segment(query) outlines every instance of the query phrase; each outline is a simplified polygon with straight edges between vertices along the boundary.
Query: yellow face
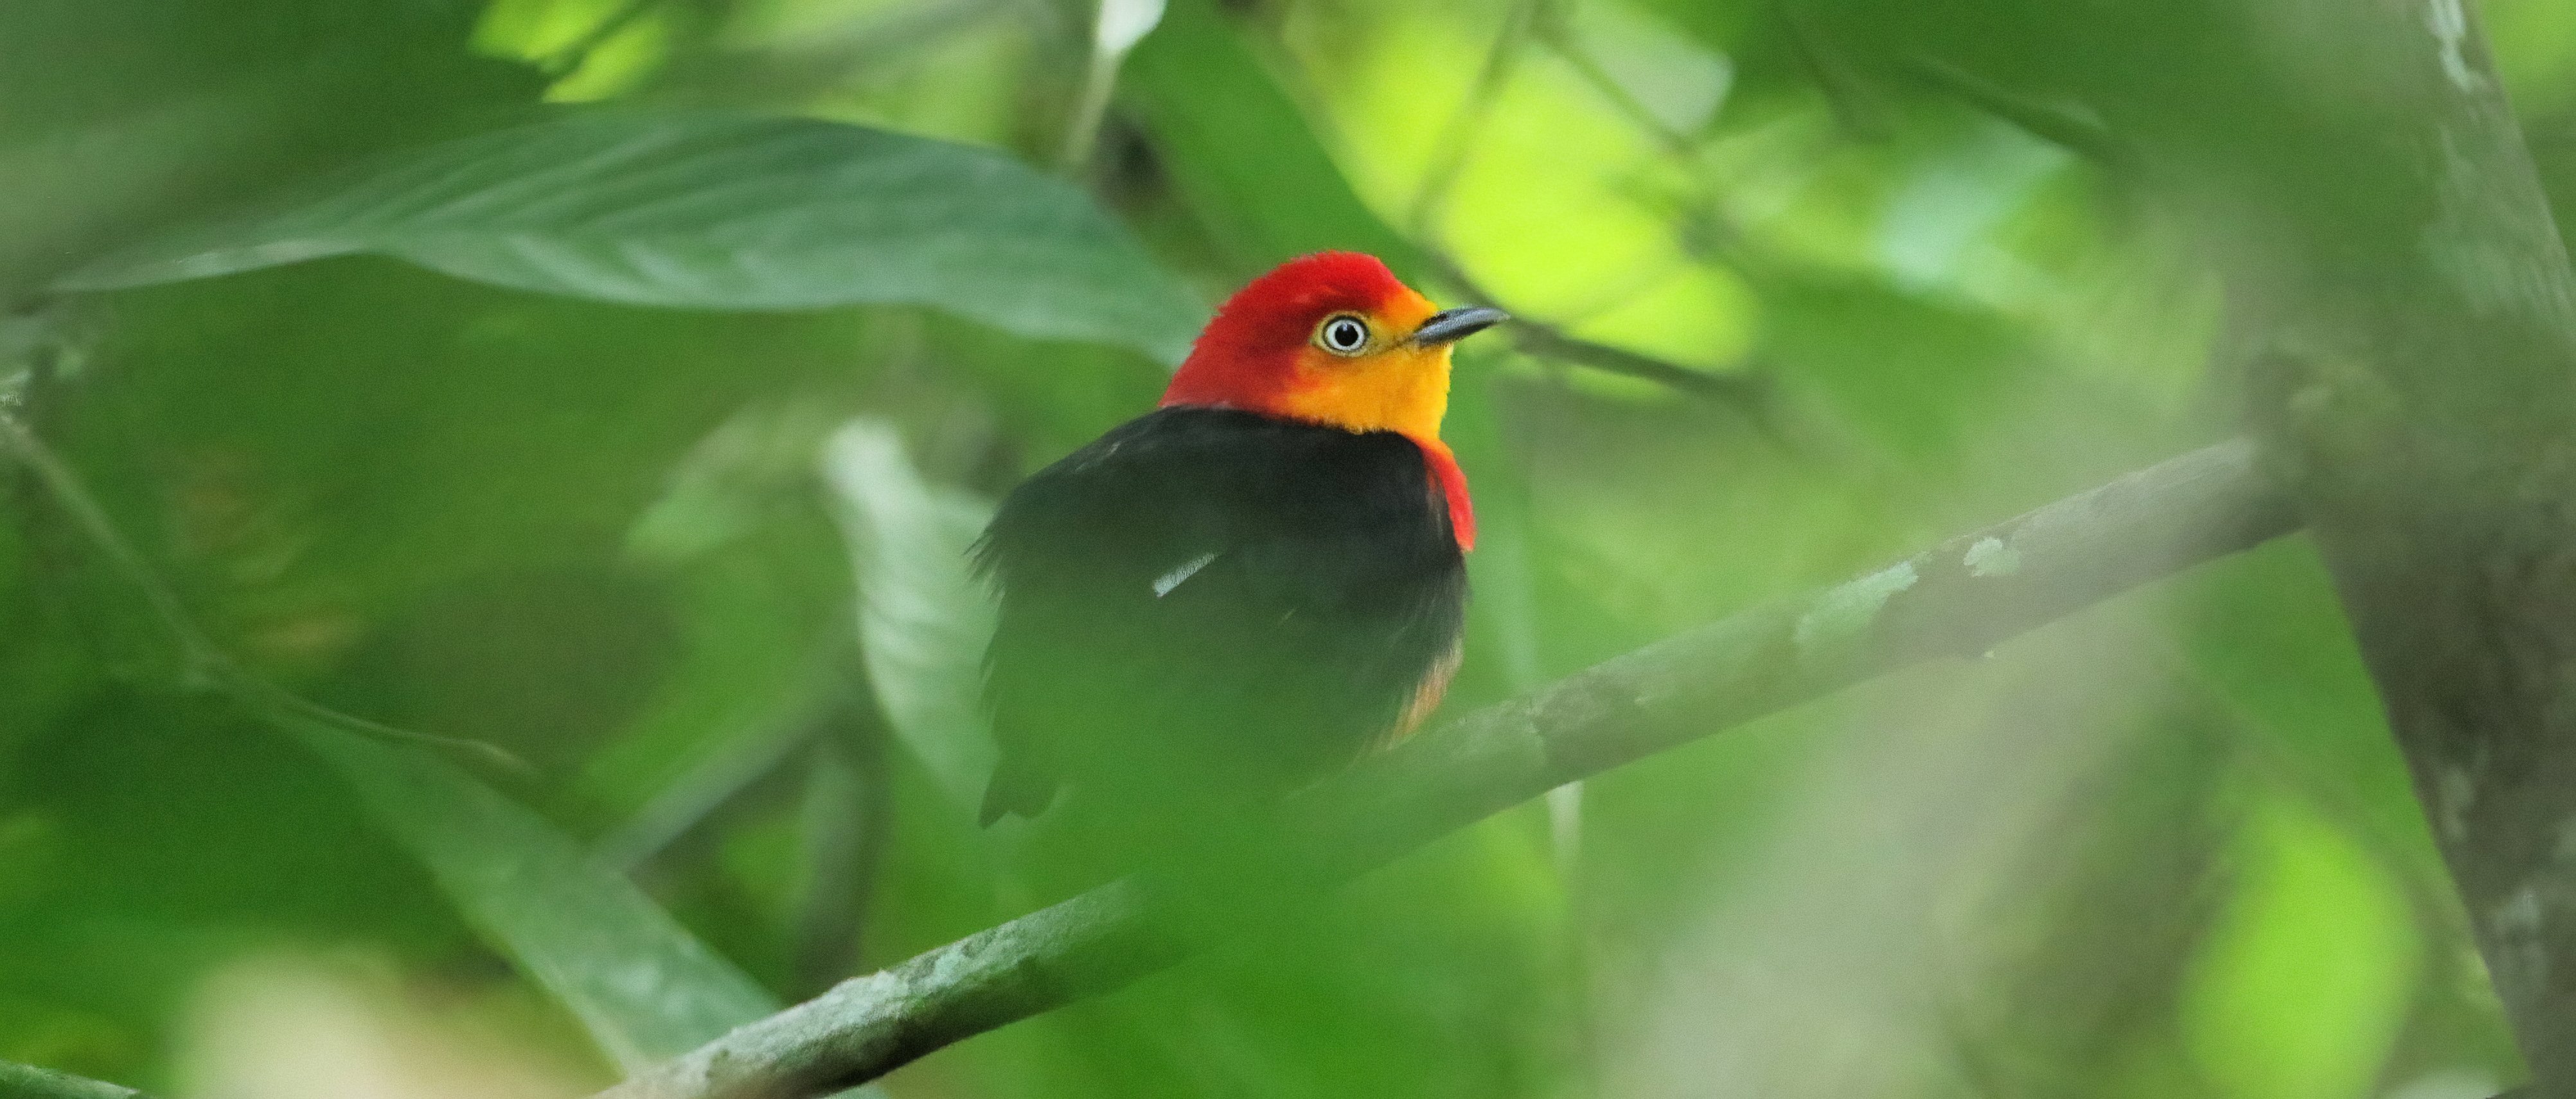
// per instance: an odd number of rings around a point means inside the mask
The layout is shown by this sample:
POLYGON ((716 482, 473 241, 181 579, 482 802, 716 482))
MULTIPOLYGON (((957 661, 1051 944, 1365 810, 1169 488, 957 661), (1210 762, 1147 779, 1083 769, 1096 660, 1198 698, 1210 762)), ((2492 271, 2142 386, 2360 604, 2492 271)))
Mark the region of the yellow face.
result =
POLYGON ((1318 320, 1298 358, 1295 379, 1277 403, 1279 413, 1355 431, 1395 431, 1420 440, 1436 440, 1448 400, 1452 348, 1447 341, 1420 343, 1413 336, 1439 310, 1422 296, 1407 289, 1370 311, 1338 311, 1318 320))

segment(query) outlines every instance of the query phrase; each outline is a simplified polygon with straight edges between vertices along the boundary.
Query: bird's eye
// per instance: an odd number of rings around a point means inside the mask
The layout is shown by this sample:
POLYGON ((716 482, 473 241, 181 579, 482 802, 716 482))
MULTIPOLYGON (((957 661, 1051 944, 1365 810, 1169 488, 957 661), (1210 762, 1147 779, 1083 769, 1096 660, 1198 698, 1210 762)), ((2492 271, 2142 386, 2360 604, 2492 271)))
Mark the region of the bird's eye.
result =
POLYGON ((1326 351, 1345 356, 1358 354, 1368 346, 1370 333, 1366 322, 1357 316, 1346 314, 1337 314, 1326 319, 1317 330, 1315 338, 1316 344, 1326 351))

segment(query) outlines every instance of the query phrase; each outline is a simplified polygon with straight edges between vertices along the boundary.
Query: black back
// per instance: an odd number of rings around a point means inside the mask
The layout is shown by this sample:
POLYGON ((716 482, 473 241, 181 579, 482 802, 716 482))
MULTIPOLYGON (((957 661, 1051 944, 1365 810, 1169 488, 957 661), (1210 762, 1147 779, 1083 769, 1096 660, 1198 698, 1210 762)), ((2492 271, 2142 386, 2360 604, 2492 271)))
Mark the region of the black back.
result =
POLYGON ((1165 408, 1125 424, 1032 477, 1006 498, 979 547, 979 563, 1001 588, 1000 626, 989 650, 987 695, 1003 757, 985 798, 984 819, 1043 811, 1061 782, 1149 808, 1273 795, 1340 765, 1391 730, 1426 677, 1453 652, 1462 629, 1466 579, 1447 508, 1417 446, 1400 434, 1351 432, 1216 408, 1165 408))

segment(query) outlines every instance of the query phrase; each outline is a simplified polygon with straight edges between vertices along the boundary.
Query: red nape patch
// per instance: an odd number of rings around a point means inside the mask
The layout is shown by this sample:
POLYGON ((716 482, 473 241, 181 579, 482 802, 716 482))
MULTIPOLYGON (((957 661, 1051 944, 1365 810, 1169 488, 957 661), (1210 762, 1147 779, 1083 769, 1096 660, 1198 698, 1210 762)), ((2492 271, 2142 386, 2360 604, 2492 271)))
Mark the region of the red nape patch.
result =
POLYGON ((1473 551, 1476 535, 1476 524, 1466 478, 1452 451, 1439 440, 1413 439, 1424 456, 1425 466, 1438 485, 1445 499, 1452 524, 1455 541, 1462 552, 1473 551))
POLYGON ((1298 358, 1306 349, 1316 323, 1336 311, 1373 312, 1408 291, 1376 257, 1354 252, 1320 252, 1289 260, 1244 286, 1221 306, 1195 341, 1160 402, 1162 406, 1191 405, 1270 410, 1294 382, 1298 358))

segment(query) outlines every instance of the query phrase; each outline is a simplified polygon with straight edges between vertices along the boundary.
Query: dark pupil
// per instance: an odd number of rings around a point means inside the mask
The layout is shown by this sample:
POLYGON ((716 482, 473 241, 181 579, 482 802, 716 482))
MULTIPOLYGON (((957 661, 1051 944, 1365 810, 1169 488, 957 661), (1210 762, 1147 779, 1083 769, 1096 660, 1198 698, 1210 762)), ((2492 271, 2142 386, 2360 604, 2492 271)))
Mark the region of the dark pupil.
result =
POLYGON ((1334 347, 1347 350, 1358 347, 1364 342, 1365 334, 1358 322, 1345 319, 1334 322, 1327 331, 1328 342, 1334 347))

